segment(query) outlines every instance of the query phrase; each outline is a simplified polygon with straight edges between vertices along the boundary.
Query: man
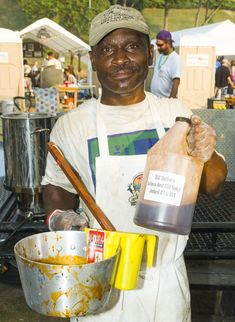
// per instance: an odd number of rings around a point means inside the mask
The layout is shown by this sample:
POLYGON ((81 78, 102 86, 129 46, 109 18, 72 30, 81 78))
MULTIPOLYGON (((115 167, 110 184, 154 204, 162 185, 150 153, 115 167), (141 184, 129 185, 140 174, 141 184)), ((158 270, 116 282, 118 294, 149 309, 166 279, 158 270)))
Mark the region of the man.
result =
MULTIPOLYGON (((44 63, 44 67, 53 66, 55 66, 56 69, 62 69, 62 66, 60 61, 56 58, 55 59, 55 54, 51 51, 47 53, 47 58, 44 63)), ((58 54, 56 54, 56 57, 58 57, 58 54)))
MULTIPOLYGON (((143 262, 136 290, 123 292, 113 289, 108 305, 97 315, 81 318, 85 321, 116 322, 186 322, 190 321, 190 299, 188 283, 183 254, 187 241, 187 236, 151 231, 135 225, 133 219, 135 210, 134 203, 130 201, 134 181, 144 169, 147 151, 174 123, 176 115, 189 117, 192 113, 177 100, 159 99, 150 93, 144 92, 144 81, 148 72, 148 65, 152 63, 153 49, 149 40, 149 29, 142 15, 136 9, 115 5, 95 17, 91 24, 89 40, 91 48, 90 56, 93 68, 96 72, 102 87, 101 98, 87 101, 77 109, 59 118, 52 131, 51 138, 62 150, 66 157, 82 178, 86 186, 96 199, 96 203, 100 206, 118 231, 124 231, 156 234, 159 240, 153 269, 146 269, 146 262, 143 262)), ((81 225, 81 221, 77 213, 52 211, 56 209, 76 209, 77 194, 75 190, 49 154, 44 180, 44 204, 47 214, 53 213, 49 218, 50 229, 55 230, 81 225)), ((215 153, 215 134, 213 129, 195 117, 193 126, 188 138, 191 154, 208 159, 205 165, 201 189, 210 193, 218 193, 225 179, 226 165, 222 158, 215 153)), ((99 227, 91 218, 89 225, 99 227)), ((82 207, 87 212, 86 206, 82 207)))
POLYGON ((215 97, 217 98, 221 98, 221 96, 224 96, 230 93, 232 94, 233 93, 233 89, 235 89, 235 86, 231 78, 231 75, 229 67, 230 65, 229 61, 227 59, 223 59, 222 61, 222 65, 221 66, 217 68, 215 76, 215 97))
POLYGON ((174 50, 172 44, 173 42, 172 37, 170 32, 166 30, 161 30, 156 37, 156 42, 157 48, 160 54, 158 56, 155 63, 153 77, 151 83, 151 92, 159 97, 177 98, 178 89, 180 82, 180 59, 178 54, 174 50))
POLYGON ((24 72, 24 86, 25 92, 27 96, 33 97, 32 83, 31 76, 32 76, 31 73, 32 71, 30 65, 29 65, 27 60, 25 59, 23 60, 24 72))
POLYGON ((225 58, 222 56, 217 56, 215 65, 215 69, 216 71, 218 67, 219 68, 222 64, 222 60, 225 58))
POLYGON ((29 65, 27 60, 25 59, 23 60, 24 72, 24 76, 26 77, 30 77, 31 69, 30 65, 29 65))

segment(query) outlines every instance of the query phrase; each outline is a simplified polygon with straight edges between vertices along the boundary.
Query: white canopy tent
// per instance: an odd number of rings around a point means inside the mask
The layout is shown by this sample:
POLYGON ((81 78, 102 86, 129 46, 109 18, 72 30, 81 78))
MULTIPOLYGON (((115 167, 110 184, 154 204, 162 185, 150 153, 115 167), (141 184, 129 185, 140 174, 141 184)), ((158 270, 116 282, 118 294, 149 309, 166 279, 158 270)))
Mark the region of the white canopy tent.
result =
POLYGON ((216 56, 227 55, 235 55, 235 24, 228 20, 204 26, 186 29, 180 30, 172 33, 172 37, 174 41, 174 46, 178 47, 182 45, 181 41, 183 40, 185 46, 187 43, 189 47, 193 43, 197 42, 198 46, 214 46, 216 51, 216 56))
POLYGON ((61 54, 62 55, 67 56, 71 54, 76 54, 83 55, 87 53, 90 49, 89 45, 53 21, 47 18, 43 18, 38 20, 20 31, 19 34, 22 39, 31 39, 42 44, 43 45, 61 54))
POLYGON ((8 29, 0 28, 0 101, 5 100, 12 101, 14 96, 23 96, 24 92, 23 75, 23 68, 22 45, 22 40, 20 37, 19 33, 8 29))
POLYGON ((22 43, 22 39, 20 37, 19 32, 16 32, 8 29, 2 28, 0 28, 0 43, 22 43))

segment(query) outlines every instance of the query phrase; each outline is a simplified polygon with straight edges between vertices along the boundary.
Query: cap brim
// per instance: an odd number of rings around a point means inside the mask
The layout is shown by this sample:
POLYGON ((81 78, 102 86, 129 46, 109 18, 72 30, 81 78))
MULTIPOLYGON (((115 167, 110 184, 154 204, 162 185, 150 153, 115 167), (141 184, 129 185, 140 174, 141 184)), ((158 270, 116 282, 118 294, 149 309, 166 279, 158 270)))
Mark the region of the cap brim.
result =
POLYGON ((124 28, 125 28, 137 31, 147 35, 149 35, 149 30, 147 26, 143 24, 142 26, 138 25, 137 24, 133 26, 133 22, 127 22, 129 21, 124 22, 119 22, 110 24, 107 29, 107 25, 104 25, 104 28, 99 28, 96 33, 94 30, 94 35, 90 37, 90 41, 89 42, 90 46, 94 46, 98 44, 101 40, 111 32, 117 29, 124 28))

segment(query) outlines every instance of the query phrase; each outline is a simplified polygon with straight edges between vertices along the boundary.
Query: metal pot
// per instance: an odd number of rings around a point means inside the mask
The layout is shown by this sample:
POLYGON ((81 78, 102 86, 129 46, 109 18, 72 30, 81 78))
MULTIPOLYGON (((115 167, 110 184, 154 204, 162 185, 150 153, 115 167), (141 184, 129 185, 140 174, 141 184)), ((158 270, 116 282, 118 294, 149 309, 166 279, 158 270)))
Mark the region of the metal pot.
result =
POLYGON ((47 145, 49 138, 49 134, 55 122, 56 114, 50 113, 14 113, 12 114, 2 115, 3 131, 3 142, 5 166, 5 188, 18 193, 26 192, 27 193, 41 192, 41 181, 45 170, 47 150, 47 145))
POLYGON ((57 257, 58 261, 60 257, 67 255, 86 257, 86 237, 84 232, 74 231, 62 231, 55 232, 41 233, 24 238, 15 245, 14 250, 25 298, 29 307, 39 313, 50 316, 70 318, 68 317, 81 316, 95 313, 102 308, 107 301, 110 291, 110 283, 117 258, 117 254, 103 261, 91 264, 69 265, 57 265, 38 262, 41 258, 57 257))
POLYGON ((13 101, 9 100, 3 100, 2 103, 2 114, 6 114, 13 113, 15 111, 15 107, 13 101))

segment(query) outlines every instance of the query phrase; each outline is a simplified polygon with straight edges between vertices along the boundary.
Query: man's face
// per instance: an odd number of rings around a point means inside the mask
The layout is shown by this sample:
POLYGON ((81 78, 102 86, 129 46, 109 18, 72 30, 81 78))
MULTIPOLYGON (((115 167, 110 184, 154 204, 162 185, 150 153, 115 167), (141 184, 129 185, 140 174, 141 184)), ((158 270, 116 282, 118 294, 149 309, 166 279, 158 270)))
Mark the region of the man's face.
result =
POLYGON ((158 52, 164 54, 168 53, 170 47, 170 43, 168 41, 164 41, 159 39, 157 39, 156 43, 158 51, 160 51, 158 52))
POLYGON ((105 37, 94 47, 90 53, 93 69, 97 71, 97 75, 102 87, 102 92, 106 91, 106 94, 127 94, 142 86, 142 88, 148 72, 148 65, 152 63, 152 59, 153 51, 147 40, 147 36, 139 32, 130 29, 122 28, 113 31, 105 37))

